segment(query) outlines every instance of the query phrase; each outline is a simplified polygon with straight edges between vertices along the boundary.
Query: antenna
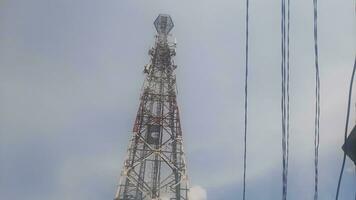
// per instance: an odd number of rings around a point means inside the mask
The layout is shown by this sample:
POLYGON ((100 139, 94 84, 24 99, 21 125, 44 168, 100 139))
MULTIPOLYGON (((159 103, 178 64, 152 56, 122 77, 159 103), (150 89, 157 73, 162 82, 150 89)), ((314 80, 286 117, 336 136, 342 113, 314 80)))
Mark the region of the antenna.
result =
POLYGON ((170 16, 166 14, 160 14, 156 19, 154 22, 154 25, 156 29, 159 34, 168 35, 168 34, 172 29, 174 26, 174 24, 170 16))

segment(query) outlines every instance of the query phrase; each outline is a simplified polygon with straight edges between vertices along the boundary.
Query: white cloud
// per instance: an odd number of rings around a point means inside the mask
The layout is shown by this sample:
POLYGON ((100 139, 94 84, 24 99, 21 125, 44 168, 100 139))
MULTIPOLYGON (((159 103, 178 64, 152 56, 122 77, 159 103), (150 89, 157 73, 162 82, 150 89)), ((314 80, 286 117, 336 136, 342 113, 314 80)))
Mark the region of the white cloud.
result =
POLYGON ((199 186, 194 186, 192 187, 191 187, 188 195, 190 200, 207 200, 207 193, 206 191, 203 187, 199 186))

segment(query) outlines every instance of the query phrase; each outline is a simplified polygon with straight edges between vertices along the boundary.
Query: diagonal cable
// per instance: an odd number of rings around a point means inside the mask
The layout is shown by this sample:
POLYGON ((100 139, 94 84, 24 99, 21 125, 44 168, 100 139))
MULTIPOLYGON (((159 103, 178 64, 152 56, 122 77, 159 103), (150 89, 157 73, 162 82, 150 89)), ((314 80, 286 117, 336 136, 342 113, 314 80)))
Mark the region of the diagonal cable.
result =
MULTIPOLYGON (((345 131, 344 138, 344 142, 346 142, 348 130, 349 119, 351 103, 352 92, 353 86, 354 78, 356 67, 356 56, 355 58, 354 65, 351 78, 349 90, 348 99, 348 103, 346 119, 345 131)), ((345 166, 346 156, 346 152, 344 152, 343 158, 342 165, 339 177, 336 194, 336 198, 334 199, 338 200, 340 187, 343 174, 345 166)))

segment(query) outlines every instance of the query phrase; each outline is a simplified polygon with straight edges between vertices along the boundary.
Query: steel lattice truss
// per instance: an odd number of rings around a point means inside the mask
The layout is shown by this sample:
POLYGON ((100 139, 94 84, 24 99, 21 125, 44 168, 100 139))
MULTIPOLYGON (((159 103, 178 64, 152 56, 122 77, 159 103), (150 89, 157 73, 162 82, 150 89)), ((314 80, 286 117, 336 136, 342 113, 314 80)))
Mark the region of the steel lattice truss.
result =
POLYGON ((154 24, 158 33, 156 37, 155 47, 149 50, 149 54, 151 57, 151 63, 145 66, 144 72, 147 74, 142 93, 140 99, 140 103, 133 130, 133 136, 130 142, 128 153, 121 176, 120 183, 114 200, 188 200, 188 183, 186 165, 184 156, 181 127, 178 108, 176 98, 176 80, 174 72, 176 66, 171 58, 175 55, 175 45, 167 41, 168 34, 173 27, 173 23, 169 15, 159 15, 154 24))

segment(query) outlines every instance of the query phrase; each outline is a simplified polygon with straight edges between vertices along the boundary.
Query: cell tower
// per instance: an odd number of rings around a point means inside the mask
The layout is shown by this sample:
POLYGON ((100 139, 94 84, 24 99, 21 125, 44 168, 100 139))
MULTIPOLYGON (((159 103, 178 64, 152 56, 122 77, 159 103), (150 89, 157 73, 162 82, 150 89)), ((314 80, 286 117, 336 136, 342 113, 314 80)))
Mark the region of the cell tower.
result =
POLYGON ((175 54, 175 44, 168 41, 169 33, 174 25, 170 16, 161 13, 154 22, 155 27, 158 33, 155 37, 155 47, 149 50, 151 61, 144 69, 146 77, 140 99, 140 103, 133 129, 133 135, 129 145, 128 152, 121 175, 120 183, 116 194, 114 200, 188 200, 188 182, 187 173, 182 141, 182 134, 178 108, 176 98, 176 79, 174 71, 177 67, 172 59, 175 54))

